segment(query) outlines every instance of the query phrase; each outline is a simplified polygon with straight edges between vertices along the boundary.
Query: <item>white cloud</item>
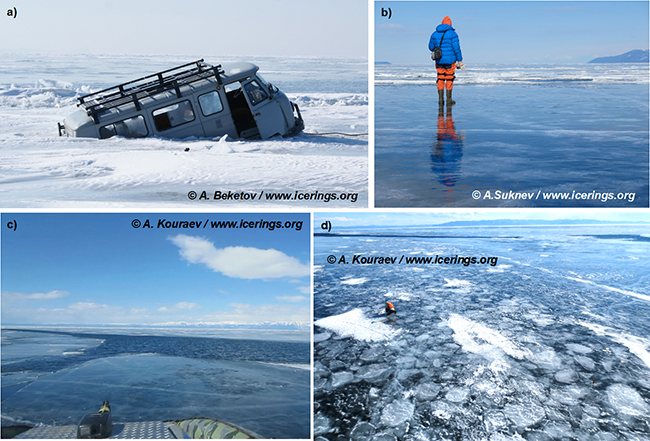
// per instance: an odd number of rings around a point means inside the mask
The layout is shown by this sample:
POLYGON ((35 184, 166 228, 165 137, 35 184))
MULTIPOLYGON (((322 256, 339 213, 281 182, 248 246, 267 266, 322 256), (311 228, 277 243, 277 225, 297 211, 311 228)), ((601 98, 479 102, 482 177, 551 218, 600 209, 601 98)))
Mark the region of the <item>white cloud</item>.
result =
POLYGON ((189 310, 199 309, 202 307, 201 306, 195 303, 189 302, 180 302, 176 304, 175 307, 181 309, 191 309, 189 310))
POLYGON ((142 311, 136 314, 128 311, 121 307, 91 302, 77 302, 62 308, 47 308, 43 307, 33 308, 2 308, 2 319, 4 323, 37 324, 92 324, 115 323, 143 323, 143 316, 142 311))
POLYGON ((112 307, 108 305, 104 304, 99 304, 92 302, 78 302, 68 306, 68 309, 74 310, 85 311, 108 310, 113 310, 122 309, 119 307, 112 307))
POLYGON ((169 238, 179 248, 181 256, 190 263, 202 264, 215 271, 230 277, 248 279, 294 277, 301 277, 309 275, 309 267, 303 264, 297 259, 275 249, 262 249, 251 247, 227 247, 219 249, 206 239, 181 235, 169 238))
POLYGON ((309 297, 298 295, 296 296, 278 296, 275 298, 279 301, 295 303, 296 302, 300 302, 307 301, 309 297))
POLYGON ((291 305, 280 305, 276 304, 272 305, 255 305, 231 303, 227 305, 233 309, 217 311, 202 318, 205 320, 220 323, 256 324, 267 322, 289 322, 308 323, 310 316, 310 309, 309 304, 291 305))
POLYGON ((170 307, 164 307, 158 308, 159 313, 160 312, 170 312, 184 309, 189 310, 194 310, 201 309, 201 306, 199 304, 191 302, 180 302, 170 307))
POLYGON ((46 300, 60 298, 64 297, 69 295, 69 292, 63 291, 54 290, 46 293, 32 293, 28 294, 24 293, 19 293, 3 292, 3 297, 8 298, 15 299, 38 300, 46 300))

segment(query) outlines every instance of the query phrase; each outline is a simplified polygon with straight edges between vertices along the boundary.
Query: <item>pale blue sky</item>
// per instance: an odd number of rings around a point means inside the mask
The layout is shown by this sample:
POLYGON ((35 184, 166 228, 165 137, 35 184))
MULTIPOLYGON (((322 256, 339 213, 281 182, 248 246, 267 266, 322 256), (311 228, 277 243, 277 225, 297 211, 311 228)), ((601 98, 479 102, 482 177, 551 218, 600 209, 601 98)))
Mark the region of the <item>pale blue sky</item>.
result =
POLYGON ((63 0, 54 2, 45 0, 17 0, 4 7, 16 7, 18 11, 17 19, 4 18, 0 27, 0 52, 45 53, 142 54, 162 55, 207 54, 234 56, 290 56, 368 58, 368 2, 364 0, 330 0, 326 1, 270 0, 121 0, 101 1, 63 0))
POLYGON ((303 214, 32 214, 4 214, 2 218, 2 320, 3 324, 145 324, 180 322, 226 322, 247 324, 271 321, 295 321, 307 324, 310 319, 310 240, 309 215, 303 214), (301 221, 301 229, 210 229, 157 229, 158 219, 195 221, 218 220, 248 220, 301 221), (131 221, 149 219, 154 228, 133 228, 131 221), (6 223, 16 220, 16 231, 6 229, 6 223))
POLYGON ((386 61, 396 64, 419 64, 431 63, 428 47, 429 38, 445 16, 450 16, 453 26, 458 34, 465 64, 492 63, 583 63, 598 57, 616 55, 635 49, 647 49, 649 38, 649 2, 589 1, 566 2, 558 1, 391 1, 385 2, 377 1, 375 5, 375 61, 386 61), (382 7, 386 12, 390 8, 391 18, 381 16, 382 7))

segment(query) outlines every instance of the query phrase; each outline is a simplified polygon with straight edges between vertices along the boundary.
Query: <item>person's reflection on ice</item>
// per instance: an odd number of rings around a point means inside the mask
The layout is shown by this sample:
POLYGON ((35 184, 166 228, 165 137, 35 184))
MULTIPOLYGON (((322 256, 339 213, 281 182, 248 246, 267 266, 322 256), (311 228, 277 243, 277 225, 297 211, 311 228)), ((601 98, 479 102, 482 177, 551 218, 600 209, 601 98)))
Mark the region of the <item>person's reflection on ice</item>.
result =
POLYGON ((438 114, 436 139, 433 144, 431 153, 432 171, 437 175, 438 181, 445 186, 447 194, 445 199, 452 199, 451 194, 460 176, 460 162, 463 152, 463 147, 464 133, 458 134, 454 126, 451 107, 446 107, 446 115, 444 106, 440 105, 438 114))

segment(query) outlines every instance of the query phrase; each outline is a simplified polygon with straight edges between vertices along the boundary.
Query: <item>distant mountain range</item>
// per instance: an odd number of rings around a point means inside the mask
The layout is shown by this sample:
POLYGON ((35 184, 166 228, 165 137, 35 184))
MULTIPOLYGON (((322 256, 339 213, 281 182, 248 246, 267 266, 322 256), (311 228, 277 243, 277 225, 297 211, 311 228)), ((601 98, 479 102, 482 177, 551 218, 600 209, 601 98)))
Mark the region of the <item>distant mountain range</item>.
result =
MULTIPOLYGON (((511 226, 515 227, 538 226, 568 226, 593 225, 597 226, 618 225, 626 225, 635 226, 648 224, 648 221, 616 220, 575 219, 562 219, 554 220, 532 219, 496 219, 492 220, 486 219, 481 220, 472 220, 452 221, 434 224, 400 225, 369 225, 361 227, 355 226, 340 226, 336 228, 343 230, 368 229, 374 229, 378 228, 387 229, 411 228, 446 227, 476 227, 511 226)), ((333 236, 337 233, 323 233, 315 232, 314 236, 333 236)))
POLYGON ((587 63, 647 63, 650 61, 649 54, 649 50, 636 49, 620 55, 614 56, 595 58, 587 63))
POLYGON ((141 325, 141 327, 156 327, 193 328, 233 329, 270 329, 297 330, 305 330, 310 329, 310 323, 292 322, 265 322, 254 324, 225 323, 207 322, 198 322, 194 323, 182 322, 167 322, 148 325, 141 325))
POLYGON ((598 225, 621 225, 619 224, 633 225, 637 224, 642 225, 647 222, 623 221, 605 221, 590 219, 572 219, 552 220, 530 219, 498 219, 495 220, 461 221, 453 221, 444 223, 436 226, 465 226, 469 227, 474 226, 512 226, 516 227, 533 226, 565 226, 598 225))

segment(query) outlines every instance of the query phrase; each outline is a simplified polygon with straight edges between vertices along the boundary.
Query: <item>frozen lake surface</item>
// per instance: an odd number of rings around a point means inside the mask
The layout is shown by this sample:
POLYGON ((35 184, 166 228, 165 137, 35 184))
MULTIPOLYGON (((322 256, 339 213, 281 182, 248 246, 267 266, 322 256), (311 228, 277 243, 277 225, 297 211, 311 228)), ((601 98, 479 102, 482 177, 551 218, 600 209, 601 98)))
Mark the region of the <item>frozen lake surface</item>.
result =
MULTIPOLYGON (((230 422, 270 438, 310 438, 310 346, 307 331, 290 333, 266 332, 266 340, 260 339, 259 332, 253 331, 254 339, 242 339, 242 331, 233 331, 235 338, 207 337, 208 330, 157 330, 107 329, 58 331, 52 330, 15 330, 4 328, 2 332, 2 425, 24 424, 33 425, 76 425, 84 414, 96 412, 104 399, 111 402, 113 422, 154 421, 173 420, 191 417, 210 417, 230 422)), ((228 331, 216 331, 218 336, 228 331)))
POLYGON ((0 116, 3 120, 0 136, 0 207, 132 207, 181 206, 202 209, 216 209, 226 206, 249 207, 367 207, 368 136, 345 136, 332 133, 363 134, 368 132, 367 60, 308 58, 267 58, 241 59, 204 55, 173 56, 0 54, 0 116), (305 122, 305 131, 296 137, 258 141, 241 141, 228 138, 171 140, 162 138, 127 139, 117 137, 105 140, 58 137, 57 124, 76 109, 77 98, 85 94, 192 61, 201 58, 212 64, 233 61, 249 61, 258 65, 264 78, 280 88, 300 109, 305 122), (211 195, 217 192, 273 193, 282 192, 356 194, 353 200, 288 200, 224 201, 188 199, 189 191, 211 195))
POLYGON ((435 71, 432 65, 376 65, 375 70, 375 153, 376 207, 440 207, 444 206, 517 207, 648 207, 648 138, 649 103, 648 64, 617 65, 566 65, 475 65, 457 73, 453 95, 457 103, 450 111, 438 108, 435 71))
POLYGON ((315 321, 314 352, 315 436, 320 440, 523 440, 575 439, 579 440, 650 439, 650 238, 645 227, 617 226, 565 226, 561 227, 525 227, 357 229, 345 234, 315 237, 314 314, 315 321), (496 264, 328 264, 326 258, 331 255, 351 260, 352 256, 461 257, 498 257, 496 264), (396 321, 381 322, 385 301, 393 302, 397 311, 396 321))

